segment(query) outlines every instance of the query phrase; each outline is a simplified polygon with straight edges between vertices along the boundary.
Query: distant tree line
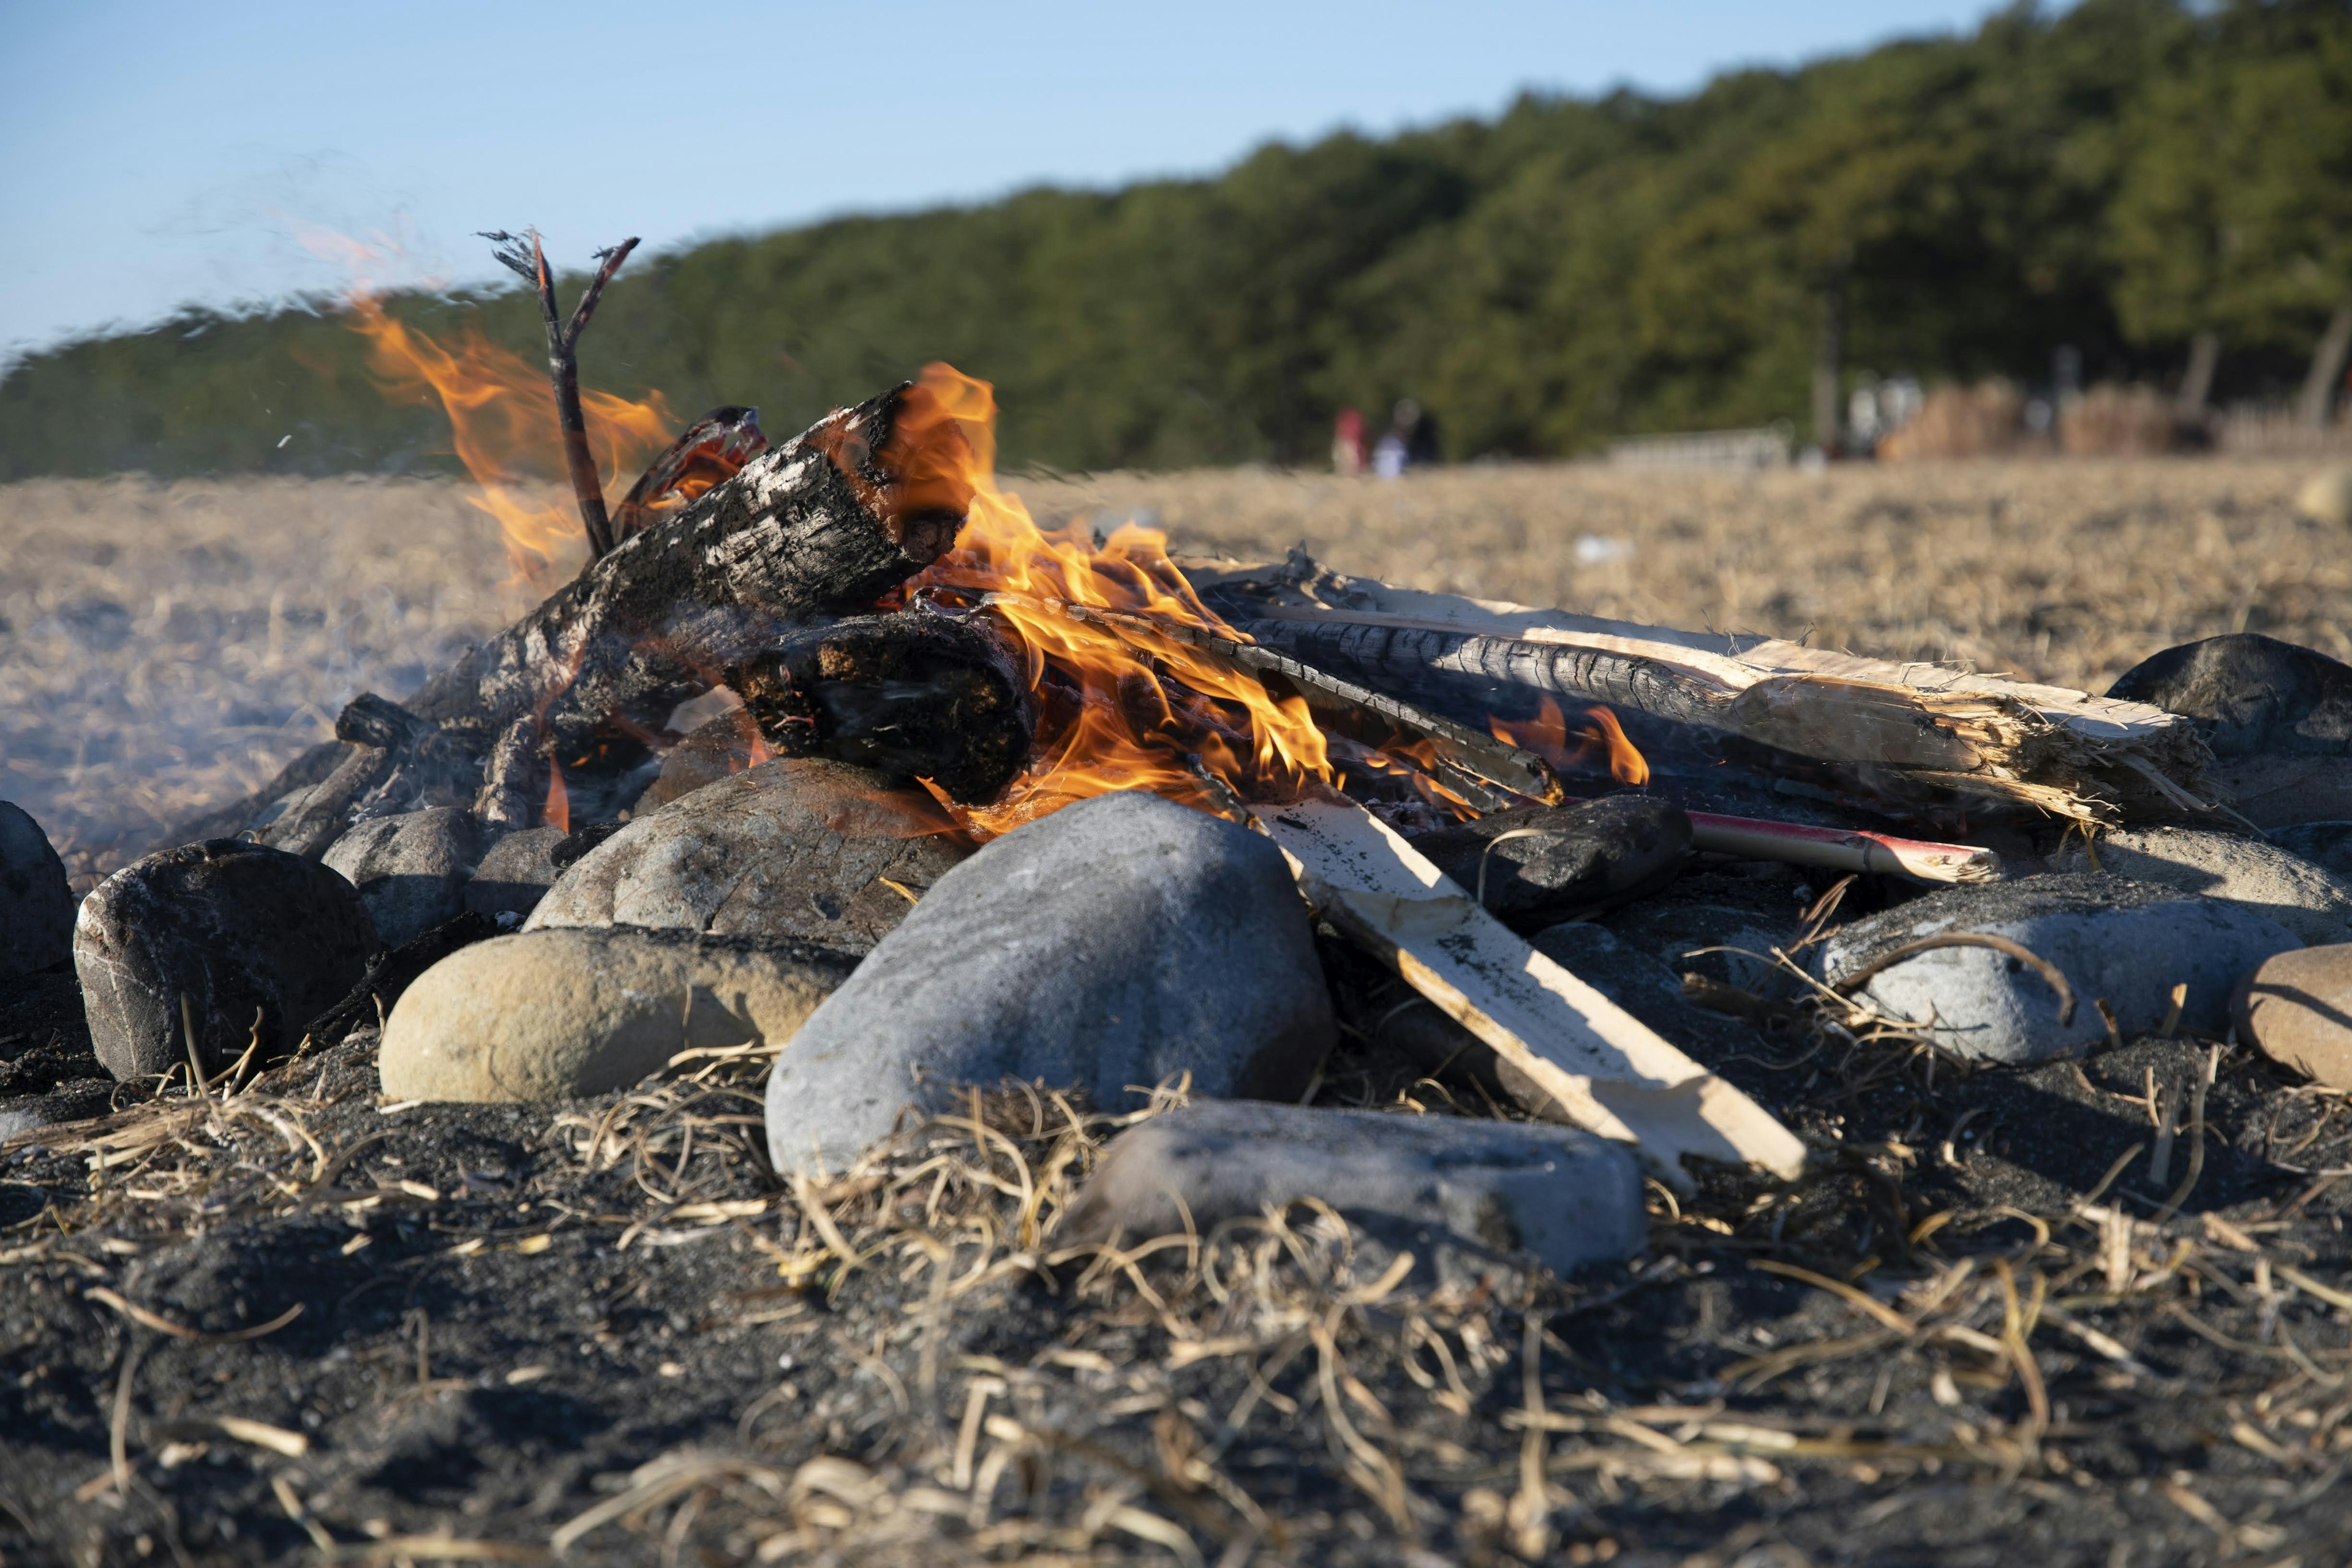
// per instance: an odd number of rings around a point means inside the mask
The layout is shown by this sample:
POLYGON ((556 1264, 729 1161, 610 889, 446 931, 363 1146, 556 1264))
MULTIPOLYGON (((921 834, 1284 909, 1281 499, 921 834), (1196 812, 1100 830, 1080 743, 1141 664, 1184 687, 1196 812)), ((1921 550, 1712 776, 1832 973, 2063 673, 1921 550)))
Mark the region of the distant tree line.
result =
MULTIPOLYGON (((610 291, 582 353, 587 381, 625 395, 657 388, 682 419, 720 402, 756 402, 777 434, 941 357, 999 385, 1005 459, 1071 468, 1323 459, 1336 409, 1413 396, 1434 415, 1448 457, 1576 454, 1622 434, 1789 422, 1832 428, 1843 392, 1867 373, 2046 382, 2063 347, 2095 379, 2158 381, 2189 395, 2267 395, 2324 418, 2352 348, 2352 5, 2344 0, 2089 0, 2060 13, 2020 5, 1966 37, 1900 43, 1790 70, 1736 71, 1687 97, 1522 98, 1493 121, 1461 121, 1381 140, 1339 133, 1307 146, 1267 145, 1214 179, 1142 183, 1108 193, 1038 188, 992 203, 718 240, 630 267, 610 291)), ((446 428, 436 403, 387 400, 337 308, 315 300, 251 316, 191 311, 151 330, 79 340, 19 360, 0 381, 0 475, 423 469, 446 466, 446 428)), ((528 354, 539 340, 530 303, 510 292, 390 299, 394 316, 440 336, 467 323, 528 354)))

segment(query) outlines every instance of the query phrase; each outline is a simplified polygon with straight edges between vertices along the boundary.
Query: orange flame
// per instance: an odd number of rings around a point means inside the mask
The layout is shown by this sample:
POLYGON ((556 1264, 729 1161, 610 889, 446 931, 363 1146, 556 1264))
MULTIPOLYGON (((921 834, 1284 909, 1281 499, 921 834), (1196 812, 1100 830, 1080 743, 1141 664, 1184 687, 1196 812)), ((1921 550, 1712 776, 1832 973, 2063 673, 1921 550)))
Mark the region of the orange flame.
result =
POLYGON ((1078 799, 1123 789, 1142 789, 1203 808, 1213 806, 1220 787, 1246 799, 1283 798, 1334 775, 1323 738, 1299 698, 1276 699, 1255 679, 1143 625, 1082 616, 1087 611, 1136 614, 1244 641, 1206 607, 1167 552, 1164 533, 1128 524, 1097 547, 1076 529, 1049 535, 1039 529, 1017 497, 998 489, 993 474, 995 407, 991 384, 935 363, 926 369, 900 419, 898 435, 910 449, 929 453, 940 472, 908 476, 945 497, 970 489, 967 520, 952 548, 908 587, 961 603, 985 602, 1004 623, 1027 656, 1029 681, 1043 715, 1039 752, 996 803, 981 808, 948 807, 977 837, 998 835, 1078 799), (924 438, 940 420, 961 426, 961 443, 924 438))
POLYGON ((543 810, 543 823, 567 834, 570 830, 568 794, 560 763, 552 757, 549 758, 550 784, 543 810))
MULTIPOLYGON (((499 522, 516 579, 542 593, 557 586, 556 560, 584 546, 583 529, 571 499, 536 503, 520 488, 532 481, 561 480, 565 472, 552 389, 545 368, 485 339, 470 321, 452 348, 388 315, 375 294, 362 288, 350 296, 353 325, 369 342, 369 363, 389 396, 405 398, 437 397, 450 420, 455 452, 481 490, 469 502, 499 522)), ((670 438, 677 425, 657 392, 641 403, 583 388, 581 395, 591 443, 609 506, 670 438)))
POLYGON ((1549 693, 1543 697, 1538 717, 1530 721, 1509 721, 1489 718, 1489 729, 1497 740, 1540 754, 1555 770, 1564 773, 1581 771, 1596 752, 1605 758, 1612 778, 1621 784, 1636 786, 1647 784, 1651 773, 1645 758, 1625 735, 1612 711, 1607 706, 1594 704, 1584 710, 1586 725, 1571 733, 1559 703, 1549 693))

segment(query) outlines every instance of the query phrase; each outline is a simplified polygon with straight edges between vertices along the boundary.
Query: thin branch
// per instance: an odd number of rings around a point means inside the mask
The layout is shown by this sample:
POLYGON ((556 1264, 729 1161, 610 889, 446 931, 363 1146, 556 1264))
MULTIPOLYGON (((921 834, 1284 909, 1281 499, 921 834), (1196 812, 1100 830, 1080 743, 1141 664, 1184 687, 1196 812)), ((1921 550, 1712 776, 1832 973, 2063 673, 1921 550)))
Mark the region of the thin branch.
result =
POLYGON ((598 303, 604 288, 639 241, 635 236, 595 254, 600 265, 566 323, 558 308, 552 273, 535 228, 518 236, 503 231, 481 231, 494 244, 494 258, 535 286, 547 338, 549 369, 555 394, 559 426, 567 469, 593 561, 611 551, 615 541, 604 501, 601 481, 588 444, 578 384, 576 346, 598 303))

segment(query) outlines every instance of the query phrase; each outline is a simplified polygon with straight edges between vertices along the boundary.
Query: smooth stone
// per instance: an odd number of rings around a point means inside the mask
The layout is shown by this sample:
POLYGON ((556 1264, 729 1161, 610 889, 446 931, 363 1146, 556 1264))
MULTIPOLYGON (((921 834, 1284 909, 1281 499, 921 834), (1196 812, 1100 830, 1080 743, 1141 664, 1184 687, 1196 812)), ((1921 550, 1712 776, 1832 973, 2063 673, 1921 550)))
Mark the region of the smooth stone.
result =
POLYGON ((2281 953, 2262 963, 2241 990, 2234 1010, 2239 1037, 2277 1062, 2333 1089, 2352 1091, 2352 944, 2336 944, 2281 953))
POLYGON ((322 862, 356 886, 385 947, 395 947, 454 918, 465 910, 465 893, 490 835, 470 811, 453 807, 436 807, 369 820, 352 826, 326 853, 322 862))
POLYGON ((748 710, 739 707, 700 724, 665 755, 659 774, 636 803, 636 815, 643 816, 706 785, 746 771, 769 756, 748 710))
POLYGON ((2302 945, 2286 929, 2240 906, 2110 874, 2056 873, 1983 887, 1946 889, 1853 922, 1831 938, 1821 949, 1821 976, 1835 988, 1885 952, 1922 936, 1971 931, 2011 938, 2057 968, 2069 980, 2077 1004, 2070 1025, 2060 1024, 2058 997, 2039 973, 2011 956, 1982 947, 1940 947, 1898 962, 1870 979, 1859 994, 1890 1016, 1923 1026, 1938 1047, 1960 1058, 2027 1064, 2080 1053, 2106 1038, 2095 1001, 2106 1000, 2126 1039, 2155 1030, 2168 1011, 2173 985, 2187 984, 2180 1027, 2216 1036, 2227 1027, 2230 999, 2240 980, 2266 959, 2302 945))
POLYGON ((1140 1242, 1192 1229, 1204 1235, 1227 1220, 1248 1219, 1302 1199, 1321 1199, 1376 1239, 1456 1278, 1499 1256, 1524 1255, 1563 1277, 1585 1265, 1630 1258, 1647 1243, 1642 1176, 1629 1147, 1568 1126, 1223 1100, 1197 1100, 1119 1133, 1066 1214, 1057 1243, 1140 1242))
POLYGON ((71 956, 76 904, 63 863, 34 818, 16 804, 0 800, 0 976, 27 973, 59 964, 71 956))
POLYGON ((2208 789, 2221 796, 2236 814, 2264 831, 2307 823, 2352 817, 2352 758, 2301 754, 2265 754, 2217 761, 2207 767, 2204 779, 2208 789))
POLYGON ((1692 826, 1684 810, 1667 801, 1625 793, 1557 807, 1507 811, 1412 838, 1412 847, 1475 897, 1484 882, 1485 907, 1516 929, 1535 929, 1611 905, 1670 880, 1690 849, 1692 826))
POLYGON ((2221 636, 2162 650, 2125 673, 2109 688, 2108 697, 2147 703, 2197 720, 2217 758, 2229 759, 2263 753, 2352 754, 2352 668, 2312 649, 2256 634, 2221 636))
POLYGON ((525 930, 621 924, 816 942, 847 952, 867 952, 945 873, 971 853, 950 820, 926 795, 892 787, 879 773, 821 758, 782 758, 716 782, 630 823, 562 874, 526 922, 525 930))
POLYGON ((555 862, 554 852, 569 837, 563 828, 551 826, 508 833, 488 847, 460 898, 465 910, 509 924, 518 924, 534 910, 564 868, 555 862))
POLYGON ((2207 830, 2160 826, 2103 831, 2088 852, 2077 837, 2053 861, 2053 871, 2091 870, 2092 853, 2100 870, 2236 904, 2284 927, 2308 946, 2352 941, 2352 883, 2263 839, 2207 830))
POLYGON ((230 1065, 257 1035, 261 1060, 295 1047, 306 1023, 350 992, 380 942, 363 901, 348 879, 316 861, 247 841, 216 839, 153 854, 113 874, 81 903, 72 943, 94 1051, 118 1080, 162 1074, 187 1058, 181 1008, 184 998, 207 1073, 230 1065))
POLYGON ((391 1099, 485 1103, 542 1102, 622 1089, 660 1070, 680 1051, 758 1044, 780 1047, 852 970, 846 957, 805 946, 625 928, 574 928, 509 934, 469 945, 436 963, 406 987, 386 1021, 378 1054, 383 1092, 391 1099))
POLYGON ((2352 879, 2352 820, 2336 819, 2307 822, 2273 829, 2265 836, 2272 844, 2341 878, 2352 879))
POLYGON ((2337 465, 2321 469, 2313 475, 2298 491, 2294 505, 2298 514, 2313 521, 2335 527, 2352 527, 2352 465, 2337 465))
POLYGON ((771 1149, 777 1170, 838 1169, 889 1131, 908 1103, 944 1104, 967 1084, 992 1088, 1008 1079, 1082 1089, 1106 1110, 1132 1104, 1132 1092, 1190 1073, 1192 1092, 1204 1097, 1297 1099, 1336 1037, 1330 1005, 1306 907, 1281 853, 1265 837, 1148 794, 1124 791, 1078 802, 994 840, 947 873, 813 1017, 771 1076, 766 1108, 771 1149))

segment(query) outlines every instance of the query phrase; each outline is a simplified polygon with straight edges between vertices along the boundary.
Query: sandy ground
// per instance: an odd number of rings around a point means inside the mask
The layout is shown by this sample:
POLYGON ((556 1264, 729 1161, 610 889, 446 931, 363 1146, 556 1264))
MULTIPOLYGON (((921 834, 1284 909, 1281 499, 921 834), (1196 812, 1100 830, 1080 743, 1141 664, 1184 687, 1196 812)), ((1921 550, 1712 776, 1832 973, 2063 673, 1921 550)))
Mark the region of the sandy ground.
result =
MULTIPOLYGON (((1472 466, 1385 482, 1246 470, 1012 480, 1042 521, 1112 528, 1129 519, 1165 528, 1181 548, 1264 558, 1300 542, 1336 568, 1406 584, 1678 626, 1770 632, 1888 658, 1958 660, 2095 690, 2157 647, 2235 629, 2261 630, 2352 659, 2352 540, 2292 512, 2309 461, 2149 459, 2131 461, 1990 461, 1751 475, 1631 473, 1578 465, 1472 466)), ((330 728, 341 705, 363 689, 395 695, 532 602, 539 591, 510 570, 495 526, 459 483, 369 479, 152 482, 126 479, 103 482, 42 481, 0 488, 0 793, 34 812, 86 878, 175 822, 250 790, 330 728)))

